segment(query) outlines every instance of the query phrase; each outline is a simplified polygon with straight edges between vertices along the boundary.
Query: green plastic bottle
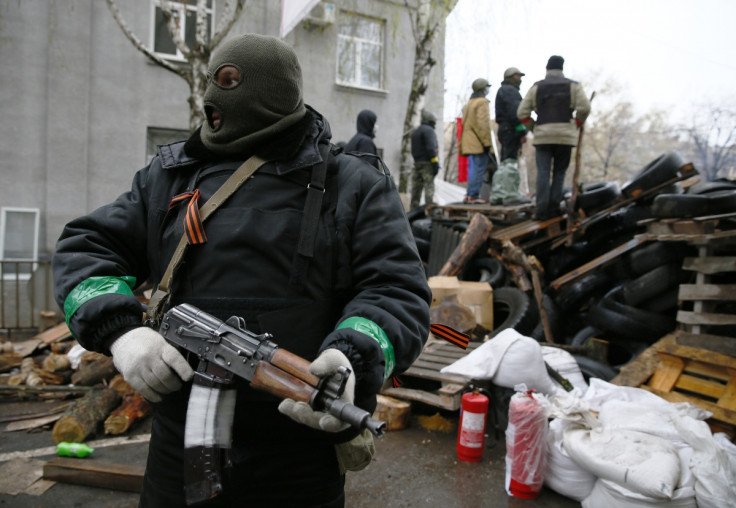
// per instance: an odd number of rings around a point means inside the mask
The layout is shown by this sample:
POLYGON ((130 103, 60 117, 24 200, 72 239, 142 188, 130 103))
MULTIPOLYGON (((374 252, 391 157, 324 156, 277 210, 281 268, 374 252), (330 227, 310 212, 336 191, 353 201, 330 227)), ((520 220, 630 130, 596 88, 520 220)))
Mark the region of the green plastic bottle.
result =
POLYGON ((92 454, 95 450, 84 443, 79 443, 61 442, 57 444, 57 455, 62 456, 74 457, 83 458, 88 456, 92 454))

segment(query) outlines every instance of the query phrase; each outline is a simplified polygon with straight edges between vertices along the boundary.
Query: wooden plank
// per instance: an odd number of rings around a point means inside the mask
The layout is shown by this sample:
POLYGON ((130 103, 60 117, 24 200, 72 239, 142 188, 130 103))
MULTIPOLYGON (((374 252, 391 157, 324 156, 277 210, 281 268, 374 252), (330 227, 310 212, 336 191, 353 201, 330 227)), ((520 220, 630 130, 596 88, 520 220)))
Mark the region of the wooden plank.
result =
POLYGON ((679 286, 678 299, 690 301, 694 300, 709 300, 732 301, 736 301, 736 284, 682 284, 679 286))
POLYGON ((681 345, 699 348, 722 353, 736 358, 736 338, 730 337, 707 334, 696 334, 681 330, 676 331, 676 342, 681 345))
POLYGON ((707 274, 715 274, 723 272, 732 272, 736 271, 736 256, 729 256, 713 257, 704 256, 700 257, 688 257, 684 258, 682 268, 689 271, 695 271, 707 274))
POLYGON ((415 376, 424 379, 439 381, 444 381, 459 384, 466 384, 471 379, 453 374, 443 374, 436 370, 427 369, 410 367, 403 375, 415 376))
POLYGON ((461 404, 461 391, 449 393, 438 391, 435 393, 419 390, 403 388, 386 388, 380 393, 400 399, 416 401, 451 411, 455 411, 459 409, 461 404))
POLYGON ((673 403, 683 402, 687 402, 707 410, 714 414, 712 418, 720 421, 736 425, 736 411, 720 407, 714 403, 676 392, 671 392, 663 391, 647 385, 642 385, 643 388, 673 403))
POLYGON ((696 348, 689 347, 676 344, 670 344, 664 346, 661 354, 665 354, 674 355, 709 364, 716 365, 726 368, 736 368, 736 358, 728 355, 696 348))
POLYGON ((662 351, 658 351, 661 362, 648 384, 652 387, 656 389, 668 392, 674 387, 684 368, 685 362, 679 357, 663 353, 662 351))
POLYGON ((682 234, 656 234, 644 233, 636 235, 634 237, 647 241, 674 241, 681 242, 683 241, 698 245, 699 244, 707 244, 717 240, 726 239, 730 239, 736 236, 736 230, 725 230, 709 234, 700 235, 682 234))
POLYGON ((71 338, 71 333, 66 323, 63 322, 40 333, 35 335, 32 339, 38 339, 42 341, 47 344, 51 344, 51 343, 66 339, 71 338))
POLYGON ((675 385, 676 389, 693 393, 717 400, 725 393, 725 385, 719 382, 711 381, 698 377, 682 374, 678 379, 675 385))
POLYGON ((645 241, 634 238, 604 254, 559 277, 548 285, 556 290, 565 285, 592 271, 600 269, 614 260, 618 257, 641 245, 645 241))
POLYGON ((736 374, 732 370, 732 375, 723 392, 717 403, 721 407, 731 410, 736 411, 736 374))
POLYGON ((736 324, 736 315, 710 313, 702 312, 697 312, 678 310, 676 318, 677 322, 689 325, 731 325, 736 324))
POLYGON ((715 365, 694 361, 687 361, 684 371, 690 374, 694 374, 703 378, 710 378, 718 380, 725 384, 731 378, 727 368, 725 368, 715 365))
POLYGON ((132 492, 140 492, 142 485, 145 467, 101 462, 86 459, 82 460, 73 458, 55 457, 43 465, 43 479, 59 482, 132 492))

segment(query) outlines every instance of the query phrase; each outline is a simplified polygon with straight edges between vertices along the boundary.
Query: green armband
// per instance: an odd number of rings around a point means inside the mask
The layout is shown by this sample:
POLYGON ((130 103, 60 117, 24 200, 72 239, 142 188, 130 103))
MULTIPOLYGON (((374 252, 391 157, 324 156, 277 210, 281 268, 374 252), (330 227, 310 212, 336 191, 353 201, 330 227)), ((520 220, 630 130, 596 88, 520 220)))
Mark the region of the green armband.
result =
POLYGON ((515 128, 516 131, 518 132, 522 132, 526 130, 526 129, 523 124, 518 124, 515 128))
POLYGON ((385 364, 384 381, 388 380, 395 368, 395 358, 394 349, 385 332, 373 321, 360 317, 352 317, 345 320, 338 325, 336 330, 348 328, 362 333, 376 340, 381 348, 384 356, 385 364))
POLYGON ((69 325, 71 317, 86 302, 98 296, 106 294, 117 294, 134 296, 132 290, 136 282, 136 278, 132 276, 115 277, 99 276, 95 276, 87 279, 78 284, 69 294, 65 300, 64 305, 64 310, 67 325, 69 325))

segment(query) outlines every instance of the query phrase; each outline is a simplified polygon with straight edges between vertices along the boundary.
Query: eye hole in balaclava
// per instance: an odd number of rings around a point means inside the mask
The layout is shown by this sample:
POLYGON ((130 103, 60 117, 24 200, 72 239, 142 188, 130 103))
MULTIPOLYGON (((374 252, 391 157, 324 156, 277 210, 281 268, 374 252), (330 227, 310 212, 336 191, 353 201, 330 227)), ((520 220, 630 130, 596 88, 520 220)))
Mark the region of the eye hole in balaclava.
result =
MULTIPOLYGON (((237 87, 241 82, 241 73, 239 68, 232 64, 223 64, 212 74, 208 74, 208 78, 211 83, 223 90, 231 90, 237 87)), ((210 128, 214 131, 218 130, 222 122, 222 116, 220 112, 210 105, 206 105, 205 110, 206 117, 210 128)))

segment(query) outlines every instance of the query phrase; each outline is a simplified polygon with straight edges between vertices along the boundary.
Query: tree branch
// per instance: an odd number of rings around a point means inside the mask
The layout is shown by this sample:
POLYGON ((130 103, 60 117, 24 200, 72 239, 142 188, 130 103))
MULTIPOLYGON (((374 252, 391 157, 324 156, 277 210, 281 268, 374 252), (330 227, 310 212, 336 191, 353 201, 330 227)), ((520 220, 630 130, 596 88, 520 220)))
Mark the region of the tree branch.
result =
POLYGON ((181 68, 172 64, 155 54, 142 43, 130 30, 122 17, 114 0, 106 0, 108 7, 117 23, 120 27, 127 39, 133 44, 135 48, 141 52, 156 64, 188 81, 187 73, 181 68))
POLYGON ((229 18, 226 18, 226 14, 231 10, 231 0, 226 0, 224 11, 219 21, 216 32, 212 35, 209 46, 210 51, 211 50, 216 47, 229 32, 241 14, 245 6, 245 0, 236 0, 236 4, 235 9, 232 13, 229 18))

